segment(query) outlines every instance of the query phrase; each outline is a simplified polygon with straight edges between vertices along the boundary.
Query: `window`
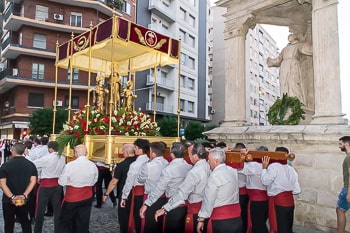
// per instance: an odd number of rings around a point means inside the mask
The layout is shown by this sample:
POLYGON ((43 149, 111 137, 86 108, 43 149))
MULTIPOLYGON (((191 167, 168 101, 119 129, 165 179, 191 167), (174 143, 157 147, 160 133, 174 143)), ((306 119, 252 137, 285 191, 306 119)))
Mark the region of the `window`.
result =
POLYGON ((194 102, 188 101, 188 102, 187 106, 188 104, 187 108, 188 107, 187 111, 188 109, 188 112, 194 112, 194 102))
POLYGON ((193 48, 195 48, 195 37, 191 35, 189 35, 189 37, 188 44, 193 48))
POLYGON ((126 14, 131 15, 131 7, 130 3, 126 2, 128 1, 123 1, 122 9, 121 10, 126 13, 126 14))
POLYGON ((82 27, 82 13, 72 12, 71 11, 70 22, 70 26, 82 27))
POLYGON ((191 15, 189 15, 189 19, 188 22, 191 26, 195 27, 195 17, 191 15))
POLYGON ((44 75, 45 65, 43 64, 33 63, 32 66, 32 78, 35 79, 39 79, 43 80, 44 79, 44 75))
POLYGON ((46 49, 46 35, 38 34, 34 34, 33 45, 34 48, 46 49))
POLYGON ((190 78, 188 78, 188 80, 187 85, 189 89, 194 90, 194 86, 195 82, 194 79, 190 78))
MULTIPOLYGON (((77 96, 72 96, 71 99, 71 108, 74 109, 79 109, 79 97, 77 96)), ((69 104, 69 96, 65 96, 65 107, 68 108, 69 104)))
POLYGON ((43 6, 39 5, 36 5, 35 18, 35 20, 44 21, 48 18, 48 7, 43 6))
POLYGON ((189 64, 188 65, 191 69, 195 69, 195 59, 191 57, 188 58, 189 64))
POLYGON ((179 37, 183 42, 186 42, 186 32, 180 29, 179 32, 180 36, 179 34, 179 37))
POLYGON ((184 75, 180 75, 180 87, 185 87, 185 81, 186 77, 184 75))
POLYGON ((182 8, 180 8, 180 19, 184 20, 185 22, 186 20, 186 10, 185 10, 182 8))
POLYGON ((29 93, 28 98, 28 106, 35 107, 44 107, 44 94, 42 93, 29 93))
POLYGON ((186 55, 183 53, 181 53, 180 62, 181 60, 181 65, 186 65, 186 55))
MULTIPOLYGON (((73 68, 73 82, 76 81, 80 80, 79 79, 79 69, 75 68, 73 68)), ((70 71, 70 67, 67 72, 67 80, 70 80, 70 74, 71 76, 70 71)))
POLYGON ((184 111, 185 104, 185 100, 181 99, 180 100, 180 111, 184 111))

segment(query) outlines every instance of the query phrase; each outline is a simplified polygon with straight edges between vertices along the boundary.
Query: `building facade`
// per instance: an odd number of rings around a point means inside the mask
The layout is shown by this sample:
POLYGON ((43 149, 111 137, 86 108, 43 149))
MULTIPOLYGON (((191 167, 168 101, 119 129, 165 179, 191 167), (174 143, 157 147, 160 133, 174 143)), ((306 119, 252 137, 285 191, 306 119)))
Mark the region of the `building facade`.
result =
MULTIPOLYGON (((0 4, 2 10, 1 21, 2 25, 1 44, 0 105, 0 138, 21 138, 22 132, 27 132, 29 124, 29 118, 32 112, 41 108, 53 108, 56 67, 55 66, 56 56, 56 47, 71 39, 72 37, 89 30, 90 26, 95 25, 109 18, 114 14, 132 21, 136 19, 136 0, 119 1, 118 9, 110 5, 110 1, 101 0, 97 1, 91 0, 80 1, 70 0, 14 0, 10 1, 2 0, 0 4)), ((67 108, 69 105, 68 101, 70 76, 73 84, 71 103, 71 109, 75 110, 87 104, 87 73, 73 68, 72 75, 69 70, 58 69, 58 89, 56 107, 67 108)))
MULTIPOLYGON (((245 101, 247 112, 248 125, 268 125, 267 113, 270 107, 280 95, 278 73, 278 68, 271 67, 267 67, 266 60, 269 57, 276 57, 278 54, 278 49, 276 43, 270 35, 265 30, 261 25, 256 25, 254 28, 249 30, 246 36, 246 66, 245 70, 246 78, 246 94, 245 101)), ((213 91, 212 122, 216 125, 220 125, 224 120, 225 112, 225 106, 223 102, 225 98, 225 44, 224 40, 225 20, 223 16, 226 12, 226 8, 214 6, 212 8, 213 20, 211 32, 213 48, 212 63, 213 91)))
POLYGON ((137 2, 137 18, 136 23, 149 28, 163 34, 177 39, 181 39, 181 50, 180 65, 160 67, 136 73, 136 92, 137 96, 135 106, 152 113, 154 108, 154 101, 156 101, 157 116, 176 116, 178 112, 178 105, 181 116, 181 127, 185 127, 187 120, 198 120, 207 123, 210 119, 210 111, 211 107, 208 87, 210 83, 209 73, 208 38, 209 1, 195 0, 146 0, 137 2), (156 92, 154 89, 154 80, 156 80, 156 92), (178 93, 180 90, 180 98, 178 101, 178 93))

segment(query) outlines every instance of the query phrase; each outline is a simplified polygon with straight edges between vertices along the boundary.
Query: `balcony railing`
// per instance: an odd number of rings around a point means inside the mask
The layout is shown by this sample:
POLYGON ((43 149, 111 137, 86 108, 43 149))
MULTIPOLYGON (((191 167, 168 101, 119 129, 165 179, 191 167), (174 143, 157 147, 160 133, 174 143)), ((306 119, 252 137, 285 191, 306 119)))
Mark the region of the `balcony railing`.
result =
MULTIPOLYGON (((174 80, 171 80, 167 78, 161 77, 157 77, 157 87, 165 88, 166 89, 170 90, 174 90, 174 80)), ((147 85, 154 85, 154 76, 150 75, 147 75, 147 85)))
POLYGON ((176 17, 175 16, 175 15, 168 6, 164 5, 163 1, 155 0, 150 0, 149 3, 149 10, 151 10, 155 12, 155 13, 159 15, 163 18, 167 20, 169 22, 175 22, 176 17))
MULTIPOLYGON (((169 113, 173 113, 173 106, 169 105, 165 105, 160 103, 157 103, 156 106, 156 111, 158 112, 169 113)), ((154 109, 154 102, 148 102, 150 103, 146 103, 146 111, 153 111, 154 109)))

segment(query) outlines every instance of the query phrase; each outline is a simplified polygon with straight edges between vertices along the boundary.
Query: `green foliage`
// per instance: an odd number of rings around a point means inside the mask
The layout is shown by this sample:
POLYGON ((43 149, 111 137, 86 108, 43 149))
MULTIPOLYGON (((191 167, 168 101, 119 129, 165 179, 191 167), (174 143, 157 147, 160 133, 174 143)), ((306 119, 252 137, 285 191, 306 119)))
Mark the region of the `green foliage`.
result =
POLYGON ((274 104, 270 107, 268 114, 268 120, 270 124, 275 125, 298 125, 301 119, 305 119, 304 113, 305 114, 304 110, 302 109, 302 105, 300 101, 297 97, 289 97, 285 92, 282 97, 282 99, 277 99, 274 104), (286 116, 290 108, 291 112, 290 116, 286 119, 286 116))
POLYGON ((169 137, 177 137, 178 133, 177 131, 178 129, 177 117, 173 117, 165 116, 157 122, 159 127, 160 127, 160 132, 162 136, 169 137))
POLYGON ((188 140, 194 140, 199 138, 203 138, 206 137, 202 134, 205 130, 205 128, 203 124, 197 121, 190 121, 186 128, 185 129, 185 138, 188 140))
MULTIPOLYGON (((29 120, 29 127, 31 134, 43 136, 44 135, 48 135, 52 134, 53 118, 53 109, 51 108, 43 108, 45 109, 40 109, 33 112, 32 115, 29 120)), ((64 122, 67 120, 68 114, 67 110, 66 110, 59 108, 56 113, 55 133, 60 133, 58 132, 62 131, 64 122)))
POLYGON ((108 6, 109 6, 116 9, 120 9, 123 5, 123 0, 107 0, 106 2, 108 6))

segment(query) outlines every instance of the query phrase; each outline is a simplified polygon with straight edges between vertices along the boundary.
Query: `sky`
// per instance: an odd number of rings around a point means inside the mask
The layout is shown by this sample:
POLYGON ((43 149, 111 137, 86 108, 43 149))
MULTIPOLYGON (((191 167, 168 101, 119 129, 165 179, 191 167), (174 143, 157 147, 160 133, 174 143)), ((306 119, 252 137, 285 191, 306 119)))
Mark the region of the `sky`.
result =
MULTIPOLYGON (((349 12, 350 8, 350 0, 338 0, 338 21, 339 43, 340 69, 341 88, 342 102, 342 113, 346 114, 345 117, 350 121, 350 63, 350 31, 346 24, 350 22, 350 16, 349 12)), ((289 32, 287 27, 282 27, 267 25, 263 26, 276 42, 278 47, 281 49, 287 45, 288 41, 287 39, 289 32)), ((216 2, 216 0, 211 0, 212 3, 216 2)))

